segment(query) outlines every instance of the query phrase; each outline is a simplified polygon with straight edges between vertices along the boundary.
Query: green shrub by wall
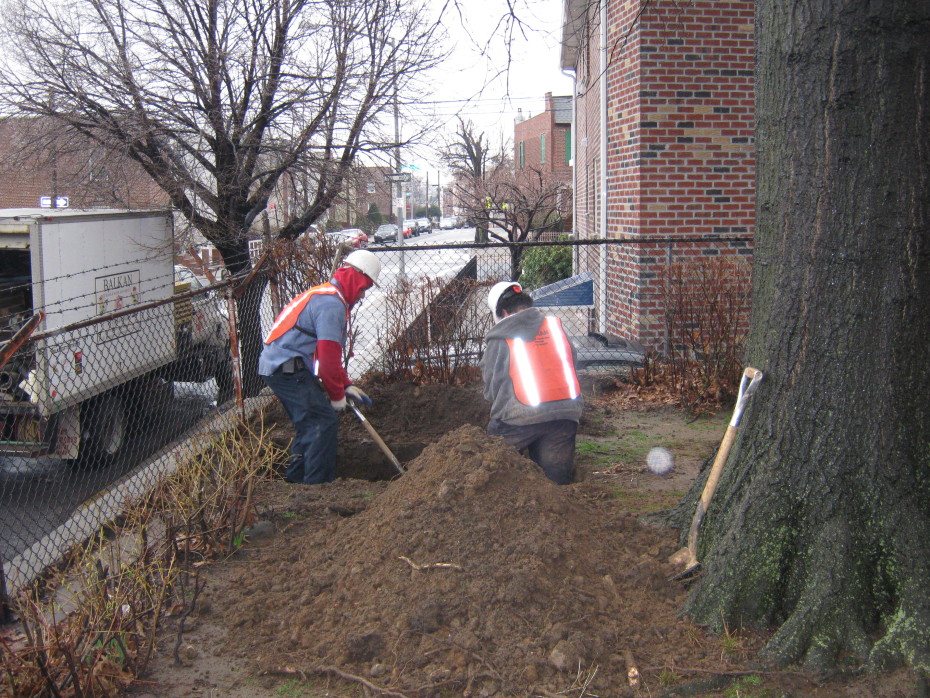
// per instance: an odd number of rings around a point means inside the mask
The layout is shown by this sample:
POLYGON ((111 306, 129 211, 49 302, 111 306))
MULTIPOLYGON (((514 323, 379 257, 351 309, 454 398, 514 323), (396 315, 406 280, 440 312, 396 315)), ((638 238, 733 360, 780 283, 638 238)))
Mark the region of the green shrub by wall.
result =
MULTIPOLYGON (((522 271, 519 281, 525 290, 533 290, 569 277, 572 273, 573 261, 572 246, 565 246, 551 246, 531 248, 524 253, 522 271)), ((569 239, 568 236, 559 236, 559 239, 569 239)))

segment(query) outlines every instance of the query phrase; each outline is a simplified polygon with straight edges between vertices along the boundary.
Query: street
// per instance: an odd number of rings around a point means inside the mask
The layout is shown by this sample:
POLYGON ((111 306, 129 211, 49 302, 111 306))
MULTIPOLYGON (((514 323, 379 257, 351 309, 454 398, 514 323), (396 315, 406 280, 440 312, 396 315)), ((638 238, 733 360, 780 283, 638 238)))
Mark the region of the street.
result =
POLYGON ((174 383, 173 398, 159 405, 136 424, 129 437, 130 443, 112 464, 92 469, 51 457, 29 459, 5 456, 0 457, 0 560, 9 561, 68 519, 77 507, 123 477, 131 475, 140 462, 191 427, 213 409, 216 395, 216 383, 212 380, 202 383, 174 383))

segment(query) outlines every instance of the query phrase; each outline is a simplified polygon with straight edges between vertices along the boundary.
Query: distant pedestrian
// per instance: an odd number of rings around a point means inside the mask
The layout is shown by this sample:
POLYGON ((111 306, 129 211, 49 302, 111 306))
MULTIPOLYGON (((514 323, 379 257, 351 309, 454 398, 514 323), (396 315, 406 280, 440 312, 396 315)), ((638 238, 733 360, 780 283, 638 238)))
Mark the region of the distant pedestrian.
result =
POLYGON ((485 399, 492 403, 488 434, 502 436, 518 450, 523 451, 538 464, 549 479, 558 484, 568 484, 574 480, 574 456, 576 432, 583 408, 583 401, 574 365, 575 352, 557 317, 545 315, 533 306, 533 299, 523 291, 519 282, 496 283, 490 290, 487 303, 496 323, 486 336, 487 344, 481 364, 485 399))
POLYGON ((294 298, 278 315, 266 339, 259 361, 258 372, 280 400, 295 428, 289 465, 284 480, 294 483, 313 484, 333 481, 335 473, 339 413, 346 408, 346 397, 368 404, 370 400, 362 390, 351 384, 342 362, 350 310, 377 281, 382 266, 375 253, 358 249, 348 255, 329 281, 308 290, 294 298))

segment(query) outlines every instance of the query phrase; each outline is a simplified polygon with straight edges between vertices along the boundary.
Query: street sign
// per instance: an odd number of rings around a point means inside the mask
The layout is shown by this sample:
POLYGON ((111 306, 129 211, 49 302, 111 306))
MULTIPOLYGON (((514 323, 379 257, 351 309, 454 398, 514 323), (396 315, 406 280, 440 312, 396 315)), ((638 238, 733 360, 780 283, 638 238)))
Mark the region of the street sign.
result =
POLYGON ((390 182, 409 182, 412 178, 412 174, 408 172, 403 172, 399 173, 385 173, 385 179, 390 182))

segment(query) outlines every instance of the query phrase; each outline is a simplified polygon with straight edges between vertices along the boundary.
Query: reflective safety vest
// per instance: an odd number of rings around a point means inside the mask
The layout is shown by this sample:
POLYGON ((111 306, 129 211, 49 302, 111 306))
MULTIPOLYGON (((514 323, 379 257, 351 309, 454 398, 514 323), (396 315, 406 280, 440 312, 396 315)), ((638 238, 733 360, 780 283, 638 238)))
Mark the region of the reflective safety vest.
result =
POLYGON ((507 339, 510 352, 510 374, 516 398, 523 404, 534 407, 544 402, 577 398, 580 394, 580 388, 573 364, 570 344, 558 318, 546 317, 534 340, 528 343, 519 338, 507 339))
POLYGON ((294 298, 277 316, 264 343, 269 344, 277 339, 294 327, 299 316, 313 295, 320 294, 331 295, 336 294, 345 306, 347 322, 349 317, 349 305, 337 287, 329 282, 313 287, 294 298))

